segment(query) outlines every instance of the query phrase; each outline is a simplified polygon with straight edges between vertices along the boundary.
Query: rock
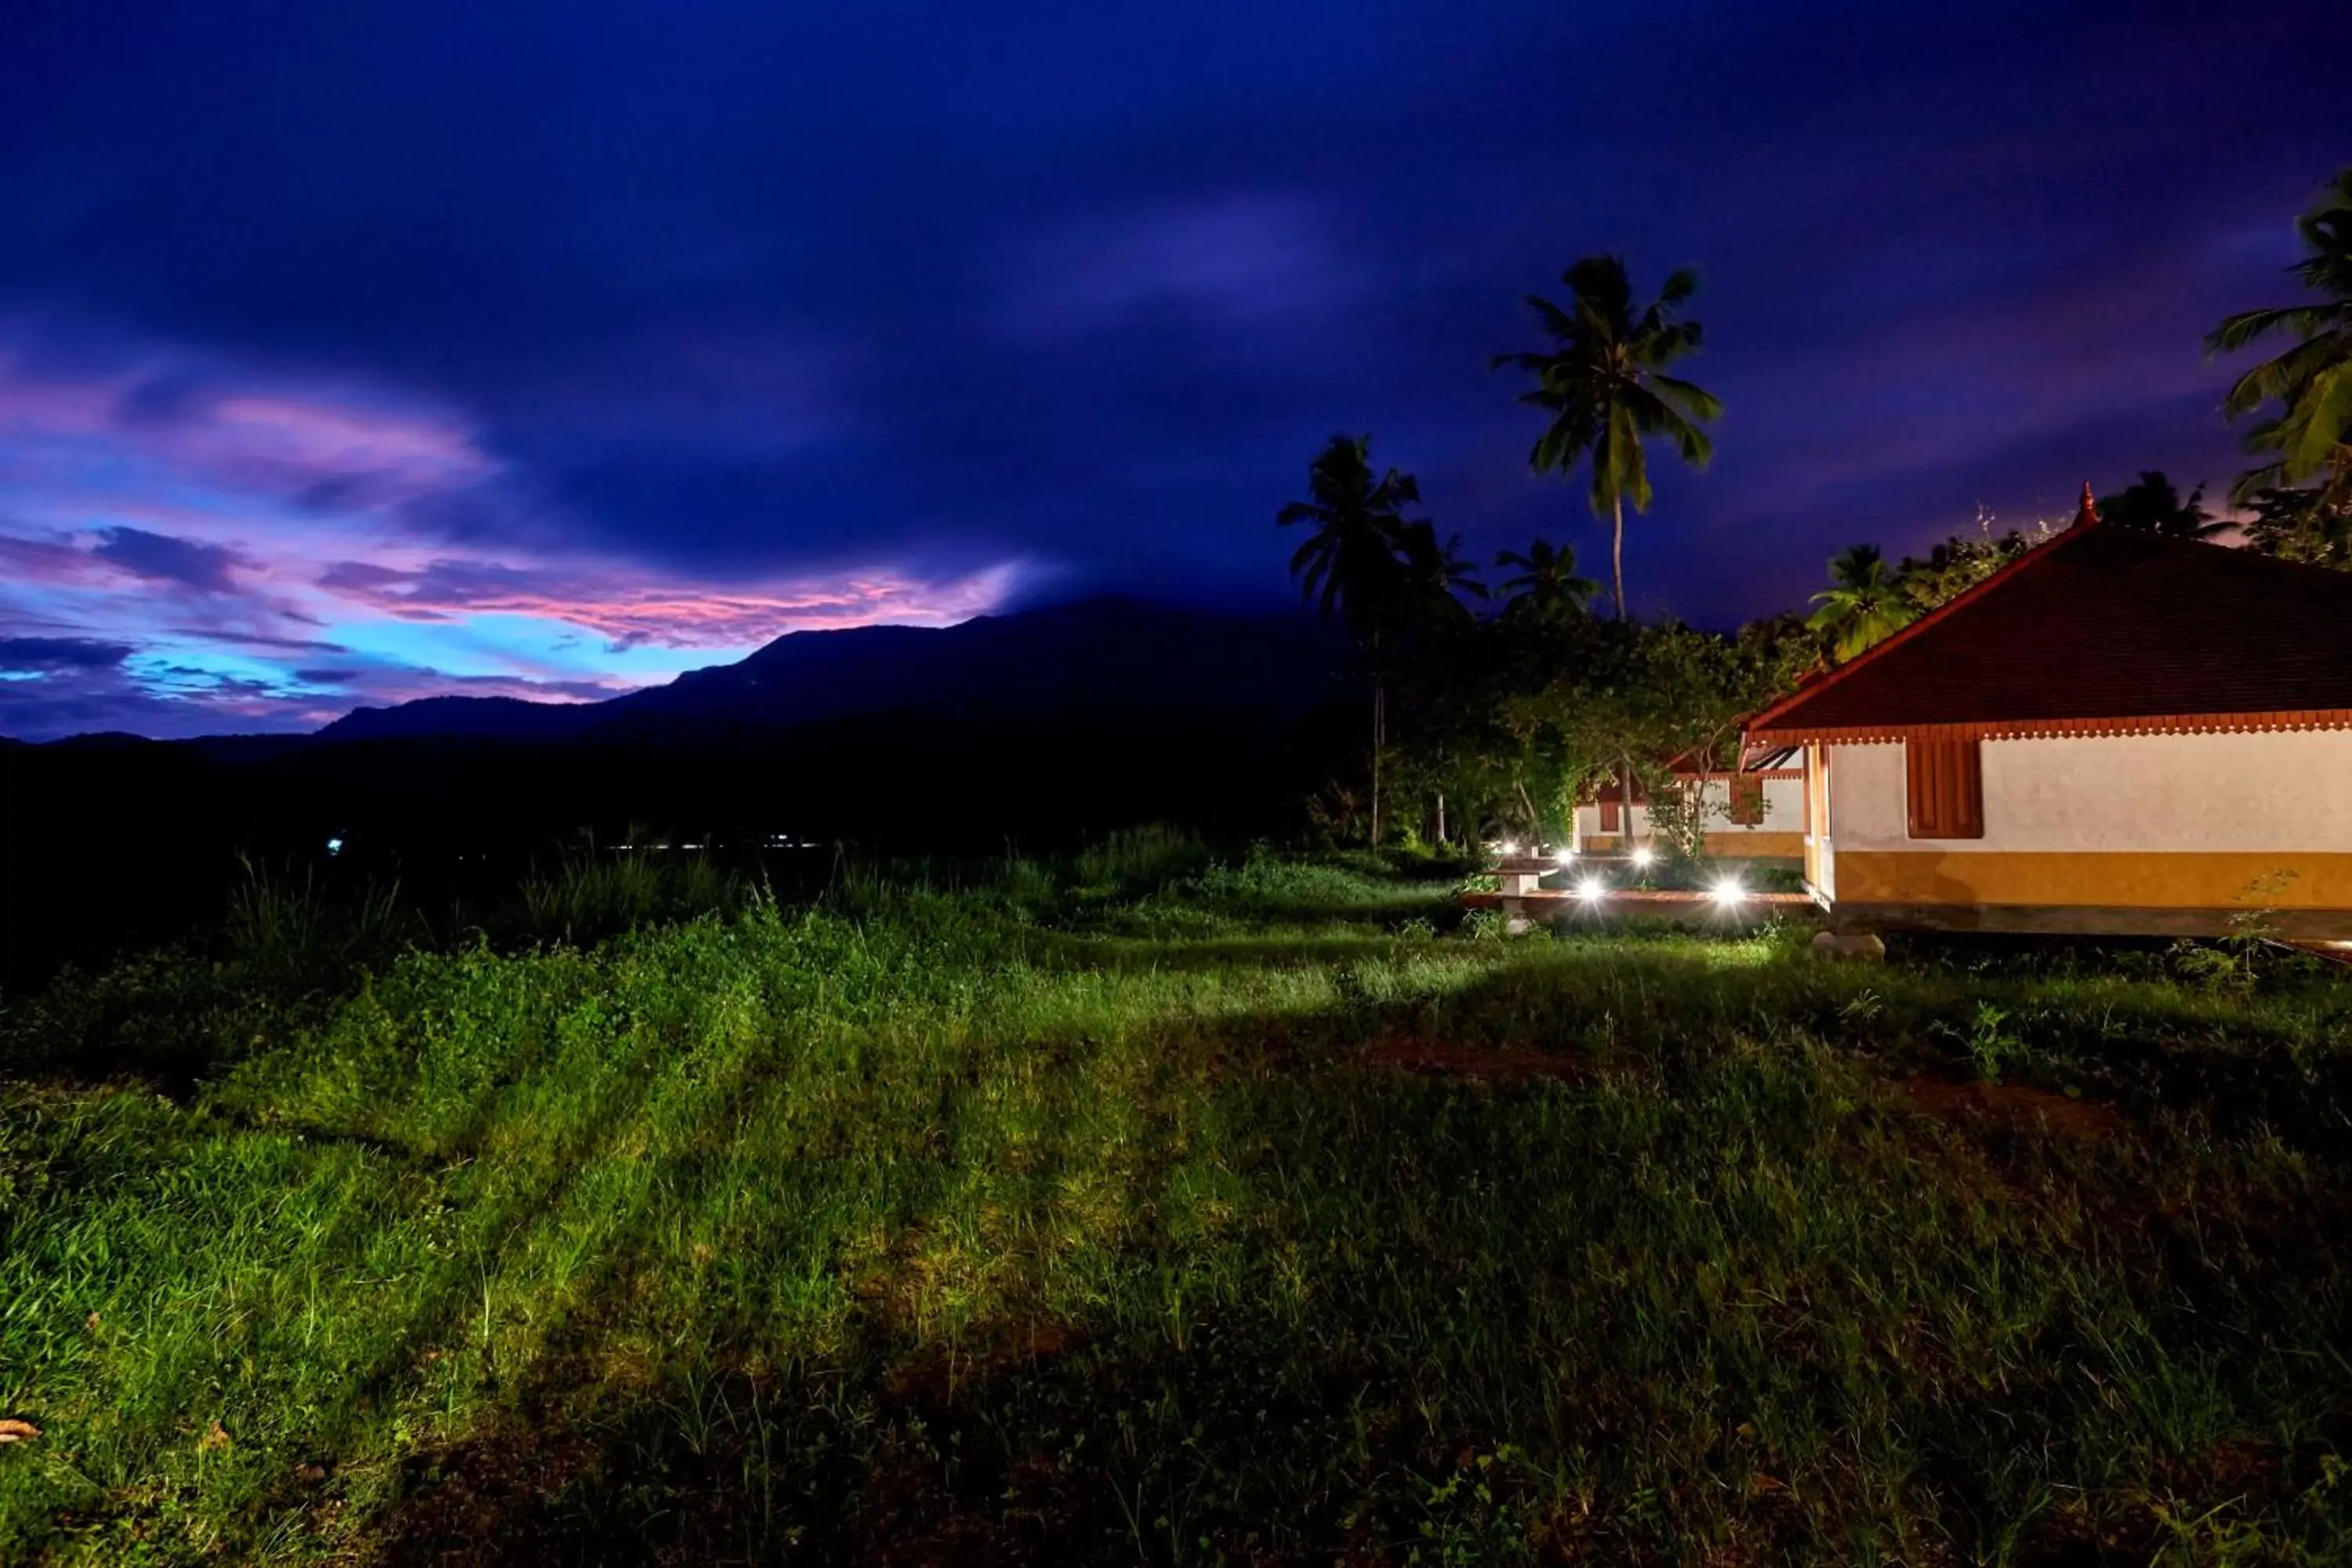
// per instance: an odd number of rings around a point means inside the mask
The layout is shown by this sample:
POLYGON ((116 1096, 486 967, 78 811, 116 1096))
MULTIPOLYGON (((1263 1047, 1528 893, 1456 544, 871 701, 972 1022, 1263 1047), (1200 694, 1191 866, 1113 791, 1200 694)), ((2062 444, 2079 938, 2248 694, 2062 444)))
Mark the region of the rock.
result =
POLYGON ((1834 961, 1870 963, 1884 963, 1886 955, 1885 944, 1881 937, 1874 933, 1822 931, 1811 938, 1811 948, 1816 954, 1834 961))

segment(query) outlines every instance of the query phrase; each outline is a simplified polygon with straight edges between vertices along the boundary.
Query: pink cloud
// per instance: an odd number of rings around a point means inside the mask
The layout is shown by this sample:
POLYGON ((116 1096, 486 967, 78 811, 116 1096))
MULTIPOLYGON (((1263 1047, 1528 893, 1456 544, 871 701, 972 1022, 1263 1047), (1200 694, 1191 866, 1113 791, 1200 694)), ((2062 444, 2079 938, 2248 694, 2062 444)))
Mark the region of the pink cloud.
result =
POLYGON ((321 589, 403 619, 448 619, 466 615, 509 615, 561 621, 595 632, 617 644, 687 648, 747 647, 799 628, 882 624, 946 625, 986 612, 1002 602, 1012 585, 1013 568, 1002 567, 943 584, 878 571, 819 581, 777 583, 724 589, 614 569, 611 563, 542 562, 520 568, 498 561, 440 557, 407 573, 361 561, 336 563, 316 580, 321 589))
POLYGON ((884 565, 716 582, 608 551, 580 550, 551 510, 518 515, 520 486, 458 414, 383 391, 255 375, 177 354, 157 354, 124 368, 67 376, 12 356, 0 321, 0 636, 82 637, 137 649, 117 668, 50 671, 0 686, 0 733, 37 734, 111 726, 161 734, 321 723, 352 706, 460 690, 559 701, 606 698, 689 667, 682 653, 738 654, 794 629, 886 623, 945 625, 995 608, 1013 587, 1019 563, 934 581, 884 565))

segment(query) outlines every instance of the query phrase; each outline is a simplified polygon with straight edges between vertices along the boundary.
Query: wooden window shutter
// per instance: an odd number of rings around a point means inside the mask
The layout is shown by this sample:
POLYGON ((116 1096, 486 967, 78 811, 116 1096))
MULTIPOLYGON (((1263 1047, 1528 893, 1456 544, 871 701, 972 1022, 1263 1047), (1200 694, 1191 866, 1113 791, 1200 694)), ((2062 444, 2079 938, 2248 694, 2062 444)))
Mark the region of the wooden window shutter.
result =
POLYGON ((1617 801, 1604 796, 1600 802, 1600 826, 1601 832, 1614 834, 1620 831, 1620 808, 1617 801))
POLYGON ((1980 741, 1912 740, 1906 742, 1909 835, 1915 838, 1981 838, 1984 835, 1980 741))
POLYGON ((1764 781, 1759 777, 1748 774, 1735 774, 1729 783, 1729 820, 1734 826, 1758 826, 1764 821, 1764 781))

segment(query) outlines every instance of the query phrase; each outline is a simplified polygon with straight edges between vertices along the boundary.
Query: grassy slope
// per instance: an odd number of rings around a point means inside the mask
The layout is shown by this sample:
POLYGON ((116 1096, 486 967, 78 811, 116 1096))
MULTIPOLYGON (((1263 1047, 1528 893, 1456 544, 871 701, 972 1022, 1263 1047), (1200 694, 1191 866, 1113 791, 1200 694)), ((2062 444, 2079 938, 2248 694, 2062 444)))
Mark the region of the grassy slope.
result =
POLYGON ((46 1430, 0 1452, 0 1561, 376 1560, 675 1561, 2335 1561, 2352 1528, 2348 1105, 2352 990, 2320 980, 2210 993, 2126 972, 1826 967, 1776 939, 1495 942, 1390 933, 1432 890, 1264 868, 1042 930, 985 897, 869 896, 856 912, 773 912, 635 933, 591 952, 411 953, 344 1001, 315 1000, 180 1102, 130 1086, 0 1085, 0 1411, 46 1430), (1420 1046, 1544 1055, 1570 1074, 1507 1083, 1374 1068, 1420 1046), (1970 1078, 1983 1057, 2062 1097, 1922 1101, 1902 1080, 1970 1078))

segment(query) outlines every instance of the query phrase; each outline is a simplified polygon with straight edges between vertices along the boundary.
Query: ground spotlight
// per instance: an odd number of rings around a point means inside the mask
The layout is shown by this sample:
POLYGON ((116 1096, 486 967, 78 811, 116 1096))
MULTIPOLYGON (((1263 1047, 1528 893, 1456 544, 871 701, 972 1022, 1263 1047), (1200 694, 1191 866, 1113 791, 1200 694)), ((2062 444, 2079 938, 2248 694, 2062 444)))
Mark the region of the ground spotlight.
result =
POLYGON ((1499 847, 1499 853, 1506 857, 1516 857, 1519 852, 1519 847, 1516 840, 1507 839, 1502 841, 1499 847))
POLYGON ((1606 891, 1606 885, 1597 877, 1588 877, 1580 883, 1577 889, 1579 898, 1587 902, 1596 902, 1602 898, 1606 891))
POLYGON ((1564 867, 1572 863, 1575 858, 1575 849, 1564 847, 1558 851, 1555 858, 1558 864, 1564 867))
POLYGON ((1654 851, 1646 845, 1633 849, 1631 857, 1633 864, 1638 868, 1646 868, 1654 863, 1655 857, 1654 851))
POLYGON ((1727 908, 1736 905, 1746 897, 1744 888, 1737 877, 1727 877, 1716 881, 1711 889, 1711 896, 1717 904, 1727 908))

